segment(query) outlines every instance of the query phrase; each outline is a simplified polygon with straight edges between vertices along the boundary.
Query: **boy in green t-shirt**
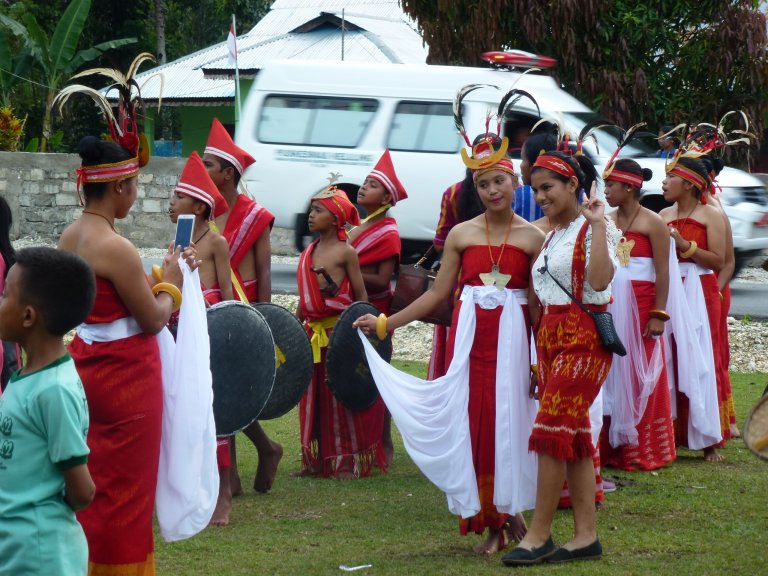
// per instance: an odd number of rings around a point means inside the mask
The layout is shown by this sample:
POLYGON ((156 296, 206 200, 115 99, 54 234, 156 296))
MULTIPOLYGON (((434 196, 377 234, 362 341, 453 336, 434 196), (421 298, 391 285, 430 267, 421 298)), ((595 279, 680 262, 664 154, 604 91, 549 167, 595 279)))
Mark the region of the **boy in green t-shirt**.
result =
POLYGON ((88 549, 83 531, 75 516, 75 511, 85 508, 93 499, 95 488, 86 463, 89 451, 86 440, 89 423, 87 405, 82 384, 63 342, 62 336, 85 319, 95 301, 95 279, 90 267, 79 256, 49 248, 29 248, 17 252, 15 265, 9 271, 0 305, 0 339, 19 343, 27 355, 23 368, 14 373, 0 400, 0 574, 87 574, 88 549))

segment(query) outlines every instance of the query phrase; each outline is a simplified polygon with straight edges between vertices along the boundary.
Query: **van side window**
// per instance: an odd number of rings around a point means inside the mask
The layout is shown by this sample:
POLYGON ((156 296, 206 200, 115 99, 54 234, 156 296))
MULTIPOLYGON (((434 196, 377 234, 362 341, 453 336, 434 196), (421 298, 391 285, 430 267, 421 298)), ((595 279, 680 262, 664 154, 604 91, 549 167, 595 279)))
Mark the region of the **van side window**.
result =
POLYGON ((342 147, 355 148, 361 140, 378 107, 378 101, 371 99, 284 95, 268 95, 265 99, 256 128, 258 141, 266 143, 342 147))
POLYGON ((387 141, 387 148, 392 150, 441 153, 456 153, 461 147, 462 141, 455 128, 451 103, 441 102, 413 102, 403 101, 398 103, 387 141))

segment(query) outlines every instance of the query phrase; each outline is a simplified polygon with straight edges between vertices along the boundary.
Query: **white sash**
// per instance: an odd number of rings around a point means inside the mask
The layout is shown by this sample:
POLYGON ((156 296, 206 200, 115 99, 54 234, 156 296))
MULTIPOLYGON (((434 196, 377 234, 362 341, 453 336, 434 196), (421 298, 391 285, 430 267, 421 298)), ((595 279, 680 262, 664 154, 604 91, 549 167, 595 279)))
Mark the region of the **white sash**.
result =
POLYGON ((458 317, 453 359, 447 373, 434 381, 425 381, 397 370, 381 359, 360 331, 370 369, 384 401, 397 425, 408 453, 427 478, 446 494, 450 512, 469 519, 481 510, 472 456, 468 410, 469 386, 469 356, 476 328, 476 313, 474 303, 485 309, 492 309, 502 305, 497 349, 494 504, 500 512, 512 514, 533 508, 535 504, 537 465, 536 454, 528 451, 528 443, 537 411, 536 403, 528 397, 530 356, 525 321, 520 305, 528 302, 526 290, 497 289, 491 286, 465 286, 461 294, 462 305, 458 317))
POLYGON ((212 405, 213 397, 209 358, 210 353, 205 304, 197 270, 191 271, 184 261, 179 262, 184 274, 183 297, 179 318, 176 343, 168 330, 164 329, 157 337, 163 363, 163 410, 162 435, 156 497, 156 510, 161 533, 165 541, 175 541, 191 537, 207 526, 214 512, 219 490, 219 475, 216 457, 216 439, 212 405))
POLYGON ((624 357, 614 355, 613 362, 604 386, 604 413, 611 416, 611 423, 609 433, 609 441, 614 448, 623 445, 638 446, 637 426, 645 412, 648 399, 654 391, 663 367, 663 357, 660 339, 656 340, 649 360, 646 355, 645 346, 636 298, 632 286, 632 280, 655 281, 655 271, 652 258, 631 258, 629 267, 620 267, 616 270, 613 281, 614 302, 609 305, 617 331, 628 352, 624 357))
POLYGON ((90 345, 94 342, 110 342, 130 337, 143 332, 134 318, 129 316, 107 323, 81 324, 75 329, 78 335, 86 344, 90 345))
POLYGON ((712 272, 693 263, 679 263, 674 252, 674 244, 671 243, 669 265, 670 286, 667 308, 671 317, 664 335, 665 346, 667 354, 668 376, 672 393, 674 413, 676 417, 675 387, 689 398, 688 447, 695 450, 703 449, 721 442, 721 434, 713 351, 708 316, 700 276, 712 272), (674 336, 677 355, 677 374, 672 367, 671 336, 674 336))

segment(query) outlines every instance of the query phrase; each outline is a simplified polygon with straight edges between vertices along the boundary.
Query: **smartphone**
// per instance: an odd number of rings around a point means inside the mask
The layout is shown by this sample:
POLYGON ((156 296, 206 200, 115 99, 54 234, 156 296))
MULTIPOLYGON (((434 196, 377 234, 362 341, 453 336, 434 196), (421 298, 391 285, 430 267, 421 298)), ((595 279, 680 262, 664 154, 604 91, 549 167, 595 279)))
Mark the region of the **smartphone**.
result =
POLYGON ((179 246, 181 246, 182 251, 188 247, 192 240, 192 236, 195 222, 195 215, 183 214, 177 217, 176 232, 174 245, 174 249, 179 246))

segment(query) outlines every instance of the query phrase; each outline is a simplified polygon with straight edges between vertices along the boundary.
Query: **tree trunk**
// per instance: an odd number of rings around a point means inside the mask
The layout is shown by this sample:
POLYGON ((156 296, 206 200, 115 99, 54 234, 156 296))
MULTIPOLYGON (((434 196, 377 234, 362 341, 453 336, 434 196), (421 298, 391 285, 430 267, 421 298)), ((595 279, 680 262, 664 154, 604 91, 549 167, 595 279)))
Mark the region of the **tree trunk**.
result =
POLYGON ((42 130, 42 136, 40 142, 40 152, 45 153, 47 150, 47 144, 52 131, 52 110, 55 91, 49 89, 46 95, 46 99, 42 130))
POLYGON ((165 36, 167 9, 166 0, 155 0, 155 19, 156 41, 156 57, 158 65, 164 64, 167 62, 166 51, 166 34, 165 36))

